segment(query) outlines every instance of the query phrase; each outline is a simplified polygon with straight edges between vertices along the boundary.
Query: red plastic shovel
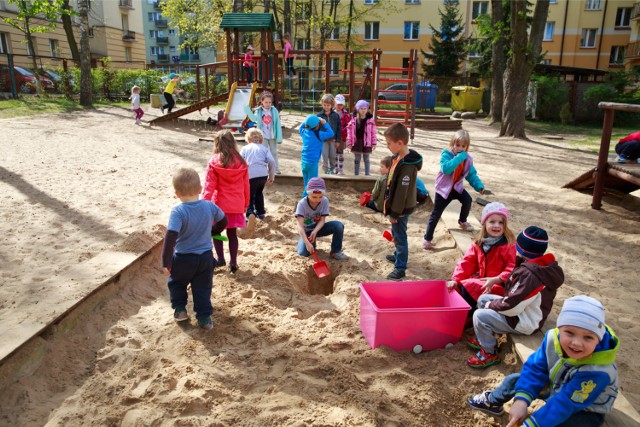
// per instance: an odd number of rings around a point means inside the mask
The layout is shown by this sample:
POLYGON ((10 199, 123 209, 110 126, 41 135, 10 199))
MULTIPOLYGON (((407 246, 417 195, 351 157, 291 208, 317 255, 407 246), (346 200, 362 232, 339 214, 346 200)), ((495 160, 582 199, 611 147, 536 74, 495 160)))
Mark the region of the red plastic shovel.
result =
POLYGON ((314 250, 313 255, 314 257, 316 262, 313 264, 313 268, 318 278, 322 278, 327 276, 330 275, 330 271, 326 261, 320 261, 318 257, 316 252, 314 250))

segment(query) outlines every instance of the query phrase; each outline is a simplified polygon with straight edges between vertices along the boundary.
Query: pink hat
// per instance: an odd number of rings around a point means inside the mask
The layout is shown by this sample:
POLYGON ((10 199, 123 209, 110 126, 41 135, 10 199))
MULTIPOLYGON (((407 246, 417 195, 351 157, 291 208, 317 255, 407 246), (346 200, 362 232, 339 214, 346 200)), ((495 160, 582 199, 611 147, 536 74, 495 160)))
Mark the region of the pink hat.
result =
POLYGON ((252 45, 248 45, 246 49, 247 51, 250 50, 255 51, 254 47, 252 45))
POLYGON ((509 213, 504 204, 497 202, 491 202, 486 205, 483 209, 481 219, 481 224, 483 225, 488 217, 494 214, 502 215, 508 222, 509 217, 509 213))

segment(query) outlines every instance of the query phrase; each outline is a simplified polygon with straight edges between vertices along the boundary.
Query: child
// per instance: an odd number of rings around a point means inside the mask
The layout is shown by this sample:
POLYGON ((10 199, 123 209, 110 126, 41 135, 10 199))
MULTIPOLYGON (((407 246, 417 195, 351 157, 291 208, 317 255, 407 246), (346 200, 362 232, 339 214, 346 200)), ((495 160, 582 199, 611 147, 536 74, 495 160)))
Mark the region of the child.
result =
POLYGON ((246 47, 246 51, 243 62, 243 68, 247 76, 247 85, 250 86, 253 81, 253 55, 254 49, 252 45, 246 47))
POLYGON ((341 136, 339 141, 336 141, 336 167, 334 171, 336 175, 344 175, 344 151, 346 146, 347 134, 347 125, 352 118, 345 108, 345 99, 343 95, 339 94, 335 98, 335 111, 340 117, 340 122, 341 136))
POLYGON ((370 196, 370 200, 366 204, 367 207, 378 212, 383 212, 385 196, 387 185, 387 175, 392 164, 392 156, 385 156, 380 162, 380 175, 377 179, 370 196))
POLYGON ((497 350, 495 334, 512 333, 530 335, 542 327, 552 307, 557 290, 564 281, 563 271, 551 253, 545 254, 548 244, 547 231, 535 226, 529 226, 517 236, 516 243, 517 256, 515 267, 504 285, 504 297, 484 293, 478 298, 477 309, 473 316, 473 326, 477 338, 472 337, 467 341, 470 347, 479 351, 467 360, 467 364, 474 368, 484 368, 500 362, 500 356, 497 350))
MULTIPOLYGON (((217 133, 214 138, 213 156, 209 160, 203 189, 200 197, 205 200, 211 200, 221 208, 227 217, 226 233, 229 240, 230 270, 233 274, 238 270, 237 257, 239 244, 236 229, 246 227, 245 214, 249 206, 250 190, 247 164, 237 151, 235 139, 228 129, 217 133)), ((222 241, 215 239, 214 245, 217 257, 216 266, 225 266, 225 262, 222 241)))
POLYGON ((351 151, 355 155, 354 162, 354 175, 359 176, 361 158, 364 158, 364 168, 366 177, 370 175, 370 155, 375 148, 377 143, 376 134, 377 130, 372 114, 368 112, 369 104, 366 100, 359 100, 356 104, 356 111, 347 126, 347 145, 351 151))
POLYGON ((391 223, 393 240, 395 247, 395 253, 387 256, 387 260, 394 263, 394 269, 386 278, 392 280, 401 280, 405 275, 405 271, 407 267, 408 257, 407 227, 409 216, 416 207, 416 180, 418 172, 422 166, 422 157, 415 151, 408 148, 409 132, 404 125, 398 123, 390 125, 385 131, 384 135, 389 151, 393 154, 391 167, 388 171, 384 207, 384 214, 388 216, 391 223))
POLYGON ((484 195, 484 186, 478 176, 471 157, 467 152, 470 144, 470 138, 468 132, 464 130, 458 130, 452 138, 448 148, 442 151, 440 162, 440 168, 435 181, 436 192, 433 210, 428 221, 423 243, 423 249, 433 249, 432 241, 436 226, 444 210, 454 199, 460 201, 462 205, 458 222, 461 228, 466 231, 473 231, 473 226, 467 222, 472 202, 471 197, 464 188, 464 178, 468 181, 476 191, 484 195))
POLYGON ((294 66, 293 61, 294 63, 294 58, 292 54, 291 55, 292 46, 290 42, 290 34, 286 32, 283 36, 284 48, 284 58, 285 62, 286 72, 285 78, 297 79, 297 75, 294 66))
POLYGON ((178 93, 184 92, 180 89, 176 89, 176 86, 181 80, 180 76, 174 73, 170 73, 169 77, 169 81, 166 87, 165 87, 163 95, 166 101, 166 104, 161 106, 162 115, 164 114, 164 110, 167 109, 167 112, 170 114, 175 105, 175 101, 172 95, 174 91, 178 93))
POLYGON ((334 133, 334 138, 327 139, 323 142, 322 161, 324 172, 326 174, 332 174, 335 168, 336 148, 336 144, 340 143, 341 139, 341 118, 333 109, 335 101, 333 95, 329 94, 324 94, 321 99, 323 111, 317 115, 318 117, 323 118, 329 125, 334 133))
POLYGON ((618 394, 618 377, 615 359, 621 343, 613 330, 605 322, 605 311, 599 300, 583 295, 579 295, 566 300, 558 317, 556 328, 547 331, 540 347, 525 362, 520 373, 509 374, 495 390, 482 392, 469 398, 467 402, 470 407, 498 417, 504 413, 503 404, 514 398, 514 402, 510 410, 508 427, 522 425, 530 427, 539 426, 601 426, 604 422, 605 414, 612 412, 614 402, 618 394), (528 407, 536 397, 547 401, 544 406, 528 415, 528 407))
POLYGON ((303 178, 304 189, 302 195, 304 198, 307 194, 306 188, 310 179, 318 176, 318 164, 321 157, 323 146, 323 141, 334 137, 334 133, 329 125, 325 120, 314 115, 309 115, 300 127, 299 131, 302 139, 301 162, 301 167, 303 178))
POLYGON ((450 280, 446 283, 449 290, 457 289, 463 297, 472 308, 468 315, 472 317, 476 307, 478 298, 483 294, 489 293, 504 296, 504 286, 514 268, 516 259, 515 236, 508 226, 509 213, 504 205, 498 202, 493 202, 486 205, 483 209, 481 218, 482 230, 462 259, 458 262, 450 280))
POLYGON ((190 283, 193 299, 193 306, 200 328, 213 329, 211 300, 212 280, 215 261, 212 255, 211 236, 220 233, 228 222, 222 210, 209 200, 198 200, 198 195, 202 189, 199 176, 194 169, 178 169, 173 178, 173 184, 176 196, 182 203, 172 208, 163 245, 162 262, 165 273, 169 276, 168 283, 171 305, 174 310, 174 318, 178 323, 189 319, 186 308, 188 300, 187 287, 190 283))
POLYGON ((429 194, 424 183, 423 182, 418 176, 416 179, 416 193, 417 203, 420 204, 424 203, 427 199, 429 194))
POLYGON ((314 177, 309 180, 306 190, 308 195, 300 200, 296 207, 295 216, 297 221, 299 237, 297 247, 297 251, 299 255, 308 257, 315 251, 316 241, 316 237, 320 237, 332 235, 331 249, 330 256, 337 260, 347 260, 348 258, 342 251, 342 245, 344 230, 344 226, 342 222, 338 221, 332 221, 326 222, 326 218, 329 214, 329 201, 325 196, 326 188, 324 180, 318 177, 314 177))
POLYGON ((275 173, 280 174, 277 145, 282 143, 283 139, 282 131, 282 127, 278 111, 273 105, 274 96, 270 91, 265 91, 260 94, 260 100, 261 106, 257 107, 253 112, 247 104, 245 107, 245 112, 251 121, 255 123, 257 128, 262 131, 264 141, 272 156, 275 162, 275 173))
POLYGON ((253 228, 253 222, 256 216, 262 220, 265 216, 265 212, 263 191, 265 184, 272 184, 274 180, 275 161, 267 148, 262 143, 263 139, 262 132, 256 128, 252 128, 247 131, 245 138, 248 143, 239 153, 248 164, 248 171, 250 192, 249 199, 249 206, 246 212, 246 217, 249 224, 249 229, 253 228))
POLYGON ((618 155, 616 159, 617 163, 633 163, 637 162, 640 157, 640 132, 635 132, 624 137, 619 140, 615 147, 615 151, 618 155))
POLYGON ((140 97, 141 87, 134 85, 131 91, 131 95, 130 100, 131 98, 132 111, 135 111, 136 117, 135 124, 137 125, 141 124, 141 119, 144 114, 143 110, 140 103, 140 97))

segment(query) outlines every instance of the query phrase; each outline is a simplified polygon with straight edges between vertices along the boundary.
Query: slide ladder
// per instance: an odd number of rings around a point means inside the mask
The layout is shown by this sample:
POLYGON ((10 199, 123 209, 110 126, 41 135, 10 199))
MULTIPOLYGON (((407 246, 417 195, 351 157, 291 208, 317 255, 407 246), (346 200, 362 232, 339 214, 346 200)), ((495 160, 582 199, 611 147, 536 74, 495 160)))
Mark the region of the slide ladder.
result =
POLYGON ((374 96, 377 98, 376 123, 384 126, 396 123, 401 123, 409 127, 413 118, 414 112, 415 77, 416 57, 415 50, 412 49, 407 67, 379 67, 377 71, 377 76, 378 84, 374 86, 376 88, 374 96), (385 108, 385 106, 400 106, 400 108, 385 108), (381 77, 382 74, 391 75, 394 77, 381 77), (402 87, 389 88, 403 83, 402 87), (383 86, 386 88, 379 88, 383 86))

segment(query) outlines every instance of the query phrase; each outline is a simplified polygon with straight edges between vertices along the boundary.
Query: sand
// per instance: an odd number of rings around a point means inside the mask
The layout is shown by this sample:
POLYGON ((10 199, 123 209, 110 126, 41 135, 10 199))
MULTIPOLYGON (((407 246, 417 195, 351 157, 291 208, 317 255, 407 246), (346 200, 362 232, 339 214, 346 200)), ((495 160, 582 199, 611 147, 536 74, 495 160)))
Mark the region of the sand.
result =
MULTIPOLYGON (((473 353, 461 342, 448 350, 397 353, 383 346, 371 351, 359 328, 359 282, 382 280, 392 267, 384 258, 393 247, 380 236, 387 224, 382 216, 357 206, 358 192, 348 186, 330 194, 332 216, 345 222, 345 251, 352 259, 342 262, 328 260, 329 240, 319 242, 320 257, 329 261, 335 290, 329 296, 314 294, 311 261, 294 254, 296 234, 292 211, 301 188, 276 184, 266 190, 268 218, 240 242, 239 271, 234 275, 224 268, 213 277, 214 330, 207 332, 198 329, 194 318, 180 327, 173 321, 166 285, 155 251, 137 268, 66 321, 35 339, 0 369, 0 425, 154 425, 435 426, 504 425, 506 418, 496 419, 467 409, 465 399, 471 394, 498 384, 504 376, 519 369, 518 359, 509 349, 501 365, 479 372, 466 367, 464 360, 473 353)), ((0 331, 31 323, 47 323, 61 313, 63 304, 86 293, 86 283, 76 278, 79 270, 104 281, 116 272, 97 262, 104 253, 142 254, 161 239, 170 209, 176 202, 169 179, 177 167, 192 167, 203 173, 211 151, 209 131, 191 125, 135 126, 129 111, 114 107, 95 111, 0 120, 0 196, 1 232, 0 331)), ((512 214, 511 227, 516 232, 528 225, 542 226, 550 233, 550 248, 565 270, 566 281, 559 291, 558 300, 583 292, 599 298, 607 308, 608 322, 623 340, 618 365, 624 394, 637 408, 640 404, 640 369, 633 356, 639 342, 637 275, 634 266, 640 255, 638 228, 640 205, 637 198, 606 196, 602 212, 590 209, 590 196, 560 187, 595 165, 596 156, 551 144, 495 138, 496 131, 479 120, 464 122, 473 137, 471 149, 480 176, 495 195, 484 198, 504 202, 512 214)), ((442 222, 437 228, 433 253, 420 249, 430 208, 423 205, 409 221, 410 257, 408 279, 447 279, 460 255, 442 222)), ((420 175, 432 193, 440 153, 452 133, 418 131, 414 146, 426 159, 420 175)), ((285 143, 280 147, 283 172, 299 173, 300 140, 295 128, 303 118, 284 113, 285 143)), ((388 154, 382 141, 371 164, 388 154)), ((479 218, 482 207, 474 203, 472 214, 479 218)), ((346 170, 352 172, 352 157, 346 155, 346 170)), ((158 113, 151 109, 144 120, 158 113)))

